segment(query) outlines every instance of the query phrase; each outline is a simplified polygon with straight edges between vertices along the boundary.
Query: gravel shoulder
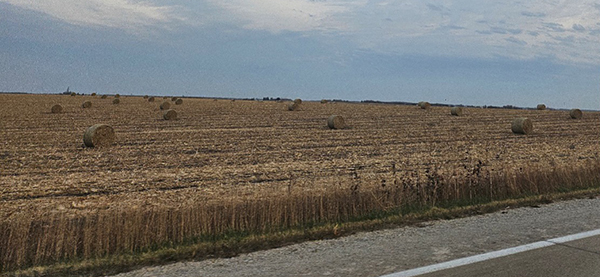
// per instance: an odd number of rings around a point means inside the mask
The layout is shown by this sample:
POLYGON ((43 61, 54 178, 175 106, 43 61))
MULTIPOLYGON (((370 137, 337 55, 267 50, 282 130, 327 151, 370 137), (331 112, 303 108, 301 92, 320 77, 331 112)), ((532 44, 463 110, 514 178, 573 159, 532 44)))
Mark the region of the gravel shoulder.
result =
POLYGON ((337 239, 307 242, 265 251, 260 251, 225 259, 212 259, 201 261, 181 262, 162 266, 150 267, 116 275, 120 277, 179 276, 189 277, 198 276, 378 276, 404 270, 534 242, 600 228, 600 196, 593 199, 581 199, 558 202, 540 206, 505 210, 494 213, 458 219, 433 221, 414 226, 360 233, 337 239))

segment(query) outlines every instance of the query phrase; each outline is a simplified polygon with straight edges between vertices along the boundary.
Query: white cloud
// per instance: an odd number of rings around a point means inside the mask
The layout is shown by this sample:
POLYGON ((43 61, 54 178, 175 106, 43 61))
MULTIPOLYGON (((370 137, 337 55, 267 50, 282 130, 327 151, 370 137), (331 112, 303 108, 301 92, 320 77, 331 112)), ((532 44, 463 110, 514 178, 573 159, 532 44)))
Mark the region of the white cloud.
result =
POLYGON ((234 16, 228 18, 242 25, 243 28, 257 30, 264 30, 276 33, 283 31, 330 31, 334 30, 341 31, 347 28, 346 24, 336 16, 342 15, 349 12, 351 8, 365 1, 329 1, 287 0, 233 0, 229 1, 213 0, 208 0, 212 3, 223 8, 234 16))
POLYGON ((104 26, 135 31, 139 31, 144 28, 157 24, 171 21, 175 18, 172 12, 172 8, 161 6, 156 6, 144 1, 110 0, 45 0, 41 1, 33 0, 0 0, 1 1, 23 8, 32 10, 43 13, 72 24, 81 25, 104 26))

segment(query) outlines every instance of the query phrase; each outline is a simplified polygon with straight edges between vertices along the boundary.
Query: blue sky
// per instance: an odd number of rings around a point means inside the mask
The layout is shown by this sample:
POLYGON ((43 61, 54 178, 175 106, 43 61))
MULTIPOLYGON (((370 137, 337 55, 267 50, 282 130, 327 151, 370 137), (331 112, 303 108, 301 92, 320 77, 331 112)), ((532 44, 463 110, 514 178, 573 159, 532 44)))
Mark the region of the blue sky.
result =
POLYGON ((320 100, 329 99, 399 101, 426 101, 449 104, 534 106, 539 103, 558 108, 600 109, 600 3, 585 0, 507 1, 456 0, 432 1, 228 0, 161 0, 139 1, 115 0, 0 0, 0 91, 61 92, 68 86, 76 92, 233 97, 283 97, 320 100))

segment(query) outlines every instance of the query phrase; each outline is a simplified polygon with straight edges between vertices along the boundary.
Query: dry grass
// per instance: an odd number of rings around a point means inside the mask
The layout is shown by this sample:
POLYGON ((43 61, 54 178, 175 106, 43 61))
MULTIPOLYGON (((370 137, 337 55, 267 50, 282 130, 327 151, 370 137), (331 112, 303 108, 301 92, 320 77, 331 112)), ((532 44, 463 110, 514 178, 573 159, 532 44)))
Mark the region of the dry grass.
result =
POLYGON ((593 112, 580 120, 570 120, 565 111, 505 110, 468 108, 465 116, 449 117, 447 108, 432 107, 425 113, 410 106, 338 103, 334 105, 306 102, 301 113, 289 113, 275 102, 238 101, 234 102, 187 98, 178 121, 166 121, 157 119, 158 108, 143 101, 124 101, 120 106, 99 100, 93 109, 75 109, 66 116, 55 116, 43 112, 49 103, 59 102, 67 107, 78 107, 80 98, 54 95, 0 95, 0 102, 15 108, 0 110, 0 117, 12 119, 0 121, 0 141, 4 142, 0 155, 0 250, 0 271, 50 264, 65 260, 99 258, 120 254, 166 248, 180 244, 211 242, 232 234, 262 233, 269 234, 292 226, 301 230, 317 224, 331 224, 433 206, 443 207, 599 186, 600 180, 599 113, 593 112), (98 121, 119 129, 119 142, 108 148, 81 148, 81 131, 98 121), (516 116, 535 120, 536 132, 527 136, 515 136, 507 127, 516 116), (333 133, 322 125, 330 114, 345 114, 353 128, 333 133))

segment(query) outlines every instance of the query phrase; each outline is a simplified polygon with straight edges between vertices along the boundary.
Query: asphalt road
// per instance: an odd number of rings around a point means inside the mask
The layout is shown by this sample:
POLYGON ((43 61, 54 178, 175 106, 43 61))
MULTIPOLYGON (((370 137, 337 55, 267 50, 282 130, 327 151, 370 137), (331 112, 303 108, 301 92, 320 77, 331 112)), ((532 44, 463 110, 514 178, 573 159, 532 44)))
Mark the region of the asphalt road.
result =
MULTIPOLYGON (((183 262, 144 268, 117 275, 121 277, 162 276, 166 277, 225 276, 360 276, 376 277, 441 263, 535 243, 592 230, 600 229, 600 198, 558 202, 540 206, 505 210, 490 214, 450 220, 441 220, 400 228, 360 233, 336 239, 305 242, 275 249, 244 254, 233 258, 183 262)), ((540 272, 544 276, 577 276, 572 273, 580 269, 582 276, 600 276, 600 274, 585 275, 591 272, 600 272, 597 267, 587 269, 581 265, 600 264, 600 257, 593 252, 598 252, 598 238, 591 238, 578 241, 569 242, 564 245, 546 247, 500 258, 469 267, 468 272, 472 271, 473 276, 538 276, 529 274, 540 272), (576 269, 564 269, 564 264, 572 265, 576 269), (518 270, 530 270, 524 273, 512 274, 518 270), (510 274, 506 275, 493 275, 489 274, 510 274)), ((469 276, 455 268, 436 276, 469 276)))
POLYGON ((476 256, 465 258, 391 274, 383 277, 474 277, 478 276, 501 277, 523 276, 536 277, 560 277, 564 276, 579 277, 600 276, 600 229, 587 232, 586 237, 581 239, 571 238, 570 237, 548 240, 476 256))

